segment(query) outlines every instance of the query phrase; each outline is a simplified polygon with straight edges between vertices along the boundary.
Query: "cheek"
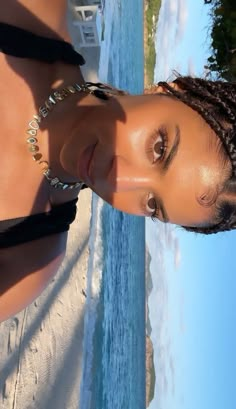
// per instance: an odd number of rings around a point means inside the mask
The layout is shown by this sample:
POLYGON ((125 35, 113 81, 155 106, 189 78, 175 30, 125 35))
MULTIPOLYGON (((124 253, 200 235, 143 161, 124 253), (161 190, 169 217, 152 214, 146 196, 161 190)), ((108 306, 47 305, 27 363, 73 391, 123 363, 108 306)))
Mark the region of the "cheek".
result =
POLYGON ((142 157, 141 153, 144 152, 145 146, 145 140, 144 133, 141 127, 135 126, 130 120, 125 124, 118 123, 117 125, 115 137, 114 141, 115 143, 115 151, 116 155, 120 155, 128 161, 133 159, 137 160, 142 157))
POLYGON ((139 195, 135 192, 115 192, 110 195, 110 196, 106 198, 104 196, 104 200, 106 201, 118 210, 131 214, 139 216, 143 216, 142 205, 142 197, 139 191, 139 195))

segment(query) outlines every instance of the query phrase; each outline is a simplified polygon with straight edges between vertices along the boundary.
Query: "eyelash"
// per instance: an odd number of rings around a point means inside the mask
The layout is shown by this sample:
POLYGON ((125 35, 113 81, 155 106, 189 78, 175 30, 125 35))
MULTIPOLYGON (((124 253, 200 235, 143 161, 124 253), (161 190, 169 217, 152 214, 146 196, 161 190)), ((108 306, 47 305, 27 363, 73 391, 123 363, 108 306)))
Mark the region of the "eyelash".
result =
MULTIPOLYGON (((159 136, 162 140, 162 146, 161 146, 163 150, 161 157, 156 160, 152 160, 152 164, 155 164, 156 162, 160 162, 164 160, 168 146, 168 140, 166 128, 162 127, 154 131, 154 132, 149 139, 148 144, 146 151, 146 152, 149 158, 151 154, 153 158, 154 156, 154 148, 156 143, 160 141, 158 141, 159 136)), ((155 199, 155 207, 152 213, 153 214, 149 214, 149 217, 151 217, 152 221, 156 221, 157 218, 158 220, 158 207, 155 199)), ((144 207, 144 213, 147 214, 147 206, 152 194, 150 193, 149 193, 145 203, 143 207, 144 207)))
POLYGON ((149 193, 145 200, 145 203, 142 204, 143 210, 143 212, 146 216, 151 217, 152 221, 156 221, 158 218, 158 207, 156 203, 156 199, 155 202, 155 207, 152 213, 151 214, 147 212, 147 209, 148 201, 153 198, 154 200, 154 195, 153 197, 152 193, 149 193))
POLYGON ((147 149, 146 147, 146 152, 149 158, 150 158, 150 154, 152 157, 152 164, 155 164, 156 162, 160 162, 164 160, 168 146, 168 140, 166 128, 162 127, 157 130, 156 129, 152 135, 151 135, 149 139, 147 149), (154 151, 155 145, 159 142, 157 138, 161 138, 162 145, 161 148, 163 149, 162 154, 157 160, 153 159, 154 157, 154 151))

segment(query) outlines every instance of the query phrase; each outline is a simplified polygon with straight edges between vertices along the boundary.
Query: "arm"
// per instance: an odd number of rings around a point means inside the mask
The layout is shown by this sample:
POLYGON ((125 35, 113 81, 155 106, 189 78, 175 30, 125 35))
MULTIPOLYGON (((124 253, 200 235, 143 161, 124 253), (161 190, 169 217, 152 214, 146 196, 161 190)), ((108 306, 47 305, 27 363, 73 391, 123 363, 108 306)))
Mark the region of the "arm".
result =
POLYGON ((36 299, 49 283, 58 270, 64 258, 66 246, 67 232, 55 235, 49 236, 38 240, 5 249, 0 250, 0 270, 1 274, 0 285, 0 322, 6 320, 20 311, 36 299))

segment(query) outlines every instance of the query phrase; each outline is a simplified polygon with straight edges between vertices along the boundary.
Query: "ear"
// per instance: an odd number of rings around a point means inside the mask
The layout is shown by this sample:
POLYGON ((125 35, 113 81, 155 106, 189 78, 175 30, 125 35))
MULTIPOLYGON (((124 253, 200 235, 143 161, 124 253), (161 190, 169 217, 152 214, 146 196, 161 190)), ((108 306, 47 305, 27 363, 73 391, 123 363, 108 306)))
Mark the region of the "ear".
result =
MULTIPOLYGON (((177 83, 173 82, 167 82, 168 85, 172 88, 177 91, 181 91, 182 90, 180 86, 177 83)), ((157 93, 159 92, 161 93, 165 93, 169 91, 162 85, 158 85, 157 88, 157 93)))
MULTIPOLYGON (((164 94, 169 92, 169 90, 163 85, 154 84, 147 89, 145 91, 146 94, 156 94, 160 93, 164 94)), ((180 86, 177 83, 173 82, 167 82, 168 85, 172 88, 177 91, 181 91, 182 90, 180 86)))

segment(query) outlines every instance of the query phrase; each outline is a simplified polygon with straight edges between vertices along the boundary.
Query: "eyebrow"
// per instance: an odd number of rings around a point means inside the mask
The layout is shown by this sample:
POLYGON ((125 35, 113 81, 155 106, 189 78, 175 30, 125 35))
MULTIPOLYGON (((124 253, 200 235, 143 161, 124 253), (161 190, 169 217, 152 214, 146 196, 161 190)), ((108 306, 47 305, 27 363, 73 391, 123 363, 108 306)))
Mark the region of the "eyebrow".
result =
MULTIPOLYGON (((180 136, 180 129, 178 125, 176 125, 175 130, 175 138, 172 146, 167 156, 164 160, 163 167, 163 172, 166 173, 174 159, 178 151, 179 146, 181 137, 180 136)), ((159 197, 158 199, 158 206, 161 212, 163 220, 165 223, 169 222, 169 218, 163 203, 161 199, 159 197)))
POLYGON ((169 153, 165 159, 164 162, 163 167, 163 171, 166 172, 171 164, 176 155, 177 154, 180 142, 180 129, 178 125, 176 125, 176 129, 175 138, 172 146, 169 153))

